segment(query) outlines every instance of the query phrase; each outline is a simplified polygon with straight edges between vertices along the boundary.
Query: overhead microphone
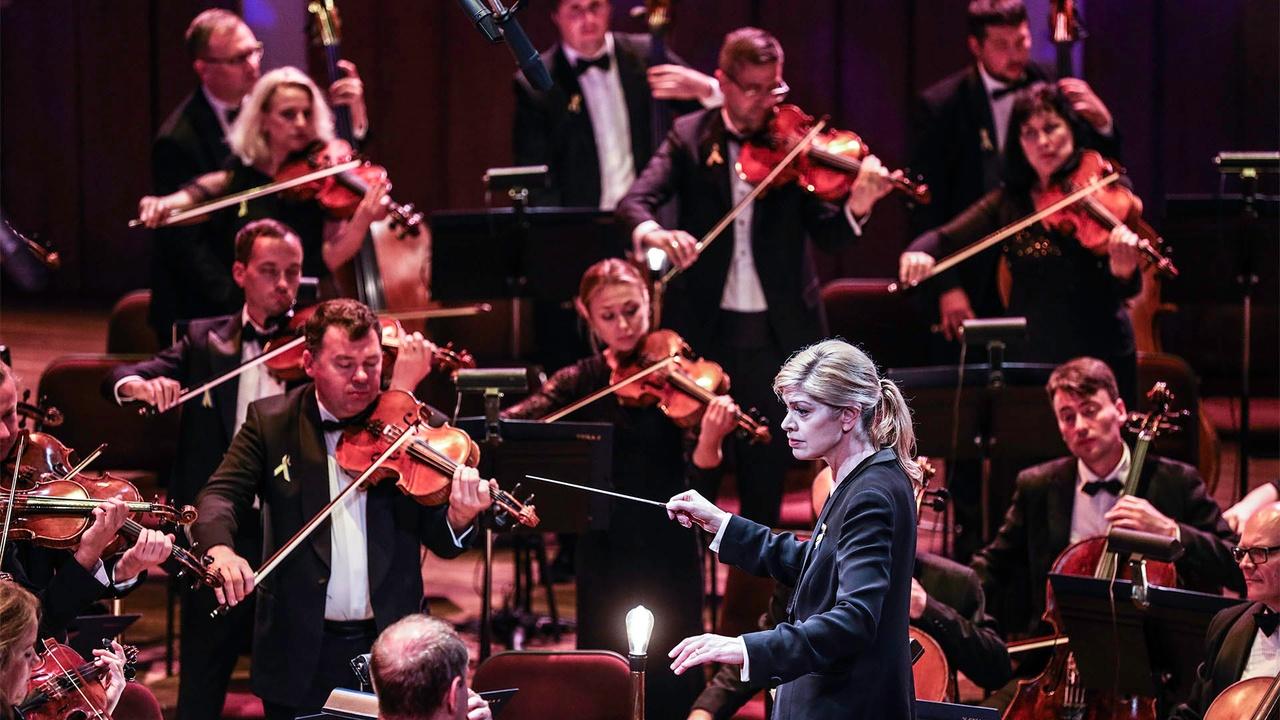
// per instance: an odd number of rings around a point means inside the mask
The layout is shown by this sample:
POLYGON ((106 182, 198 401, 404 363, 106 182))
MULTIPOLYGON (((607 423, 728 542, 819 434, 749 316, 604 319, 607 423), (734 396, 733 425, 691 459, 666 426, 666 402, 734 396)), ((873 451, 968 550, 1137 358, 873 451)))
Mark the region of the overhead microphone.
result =
POLYGON ((500 0, 459 0, 463 9, 490 43, 506 42, 526 80, 536 89, 544 91, 552 88, 553 82, 548 71, 541 61, 538 53, 514 16, 521 4, 519 0, 509 8, 504 8, 500 0))

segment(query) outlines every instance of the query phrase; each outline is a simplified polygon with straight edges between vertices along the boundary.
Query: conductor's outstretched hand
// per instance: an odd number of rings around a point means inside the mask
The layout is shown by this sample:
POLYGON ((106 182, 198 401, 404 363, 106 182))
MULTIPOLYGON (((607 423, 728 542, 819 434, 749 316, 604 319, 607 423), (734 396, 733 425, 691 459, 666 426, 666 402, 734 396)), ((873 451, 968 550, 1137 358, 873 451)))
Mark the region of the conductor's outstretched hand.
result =
POLYGON ((666 504, 667 511, 669 518, 678 522, 685 527, 691 527, 695 524, 708 533, 717 534, 720 528, 730 517, 729 513, 717 507, 694 490, 689 490, 672 497, 666 504))

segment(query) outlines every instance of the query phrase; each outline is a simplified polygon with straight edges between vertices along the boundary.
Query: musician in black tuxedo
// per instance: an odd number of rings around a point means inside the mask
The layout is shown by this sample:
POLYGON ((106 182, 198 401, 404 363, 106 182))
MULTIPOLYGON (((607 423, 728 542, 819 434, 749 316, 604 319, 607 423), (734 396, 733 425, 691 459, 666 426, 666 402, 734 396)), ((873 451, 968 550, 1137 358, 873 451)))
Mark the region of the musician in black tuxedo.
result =
MULTIPOLYGON (((1093 358, 1076 358, 1054 369, 1046 387, 1061 434, 1072 455, 1031 467, 1018 474, 1014 496, 996 537, 973 557, 971 565, 981 577, 988 595, 1030 598, 1025 617, 1001 617, 1004 626, 1037 634, 1044 609, 1047 577, 1057 556, 1074 542, 1106 535, 1109 527, 1125 528, 1178 538, 1187 551, 1175 564, 1181 587, 1215 594, 1225 587, 1240 593, 1245 583, 1231 556, 1232 532, 1222 518, 1221 511, 1193 466, 1149 454, 1141 470, 1135 494, 1119 496, 1131 466, 1131 453, 1121 434, 1128 414, 1113 373, 1103 361, 1093 358)), ((995 702, 1011 700, 1013 688, 1008 685, 995 702)), ((1024 675, 1034 670, 1026 664, 1018 671, 1024 675)))
MULTIPOLYGON (((769 388, 773 374, 791 352, 820 338, 823 324, 818 303, 818 283, 806 239, 828 248, 852 241, 875 202, 891 189, 877 158, 867 157, 843 205, 825 202, 794 184, 772 189, 749 206, 719 237, 698 256, 695 237, 708 232, 751 188, 732 171, 744 139, 765 130, 773 109, 789 89, 783 79, 783 51, 777 40, 761 29, 743 28, 729 33, 721 50, 716 75, 724 95, 724 107, 683 115, 617 208, 618 219, 630 233, 637 255, 666 254, 682 269, 664 295, 661 325, 678 331, 695 352, 721 364, 732 379, 734 399, 744 408, 755 408, 775 421, 783 412, 769 388), (677 226, 664 229, 656 213, 671 198, 679 200, 677 226)), ((779 434, 772 443, 764 446, 735 442, 737 477, 744 516, 767 525, 777 521, 782 479, 791 458, 779 434)))
POLYGON ((1280 503, 1272 503, 1263 507, 1246 520, 1239 546, 1232 549, 1246 581, 1248 602, 1222 610, 1212 620, 1206 633, 1205 654, 1187 702, 1174 708, 1170 720, 1200 720, 1214 700, 1229 686, 1238 681, 1257 677, 1274 678, 1280 671, 1280 634, 1277 629, 1280 618, 1276 611, 1280 606, 1280 503))
MULTIPOLYGON (((266 218, 249 223, 236 234, 232 277, 246 298, 239 314, 193 320, 177 343, 148 360, 115 368, 104 382, 103 392, 118 402, 131 401, 149 404, 162 412, 170 410, 183 390, 223 375, 261 355, 267 342, 284 330, 297 297, 303 258, 301 240, 287 225, 266 218)), ((182 409, 178 450, 168 486, 168 499, 177 505, 193 504, 201 488, 218 467, 237 430, 243 424, 250 402, 285 392, 287 386, 261 365, 208 390, 204 397, 190 401, 182 409)), ((209 618, 215 604, 212 592, 197 590, 183 594, 181 661, 178 708, 180 718, 220 718, 229 679, 242 649, 247 649, 252 636, 253 603, 241 604, 225 618, 209 618)), ((418 334, 406 338, 397 360, 392 386, 411 390, 429 370, 429 345, 418 334)), ((235 544, 239 554, 255 564, 260 560, 261 518, 258 509, 248 508, 235 544)))
MULTIPOLYGON (((914 236, 945 224, 1001 182, 1001 159, 1015 90, 1036 81, 1053 80, 1053 70, 1030 61, 1031 37, 1024 0, 971 0, 967 15, 967 45, 975 63, 928 87, 920 96, 914 116, 910 168, 922 175, 932 190, 932 203, 915 207, 911 218, 914 236)), ((937 312, 948 341, 963 318, 999 316, 1002 310, 996 280, 997 252, 990 251, 956 269, 957 282, 928 295, 938 305, 929 312, 937 312)), ((1120 140, 1109 110, 1083 79, 1065 78, 1057 81, 1075 111, 1089 126, 1082 144, 1112 158, 1119 158, 1120 140)), ((938 346, 933 352, 954 358, 955 348, 938 346)))
POLYGON ((916 533, 913 487, 923 474, 913 459, 915 439, 909 408, 894 382, 880 377, 871 359, 859 349, 841 340, 826 340, 796 353, 779 371, 773 384, 788 408, 781 425, 797 460, 825 460, 839 479, 817 520, 811 540, 799 541, 790 533, 773 534, 769 528, 721 510, 691 490, 668 501, 668 514, 688 528, 694 524, 715 535, 710 547, 725 562, 796 587, 784 621, 771 630, 730 638, 710 633, 686 638, 668 653, 677 675, 706 662, 741 665, 740 680, 766 679, 777 688, 775 720, 887 718, 914 718, 914 688, 907 641, 916 533))
POLYGON ((540 55, 555 84, 547 92, 533 88, 520 73, 514 79, 516 110, 513 126, 513 149, 516 165, 549 165, 551 187, 534 192, 535 204, 612 210, 654 152, 653 101, 669 101, 672 116, 719 104, 721 97, 717 80, 690 68, 675 54, 667 50, 664 62, 649 69, 650 36, 609 32, 612 4, 607 0, 557 0, 552 17, 561 41, 540 55))
MULTIPOLYGON (((391 481, 352 494, 318 530, 281 563, 256 597, 252 684, 272 720, 317 711, 333 688, 354 683, 349 660, 368 651, 379 630, 424 606, 419 554, 423 546, 446 559, 460 554, 472 534, 474 517, 490 504, 488 486, 472 468, 460 467, 454 476, 447 505, 427 507, 400 492, 391 481)), ((269 557, 354 478, 339 470, 333 458, 344 428, 379 400, 382 353, 378 320, 368 308, 350 299, 323 302, 306 324, 305 371, 313 382, 252 404, 224 459, 196 499, 201 518, 192 526, 192 536, 212 560, 211 568, 225 579, 216 596, 232 607, 254 590, 254 569, 237 552, 237 539, 246 511, 259 501, 263 515, 263 554, 269 557)))
MULTIPOLYGON (((1011 675, 1010 659, 994 619, 985 612, 985 596, 976 574, 968 567, 932 553, 919 551, 916 558, 909 624, 923 630, 939 643, 952 670, 961 672, 981 687, 993 689, 1003 685, 1011 675)), ((725 665, 719 670, 694 704, 687 720, 728 720, 759 691, 768 686, 764 681, 742 682, 738 667, 725 665)), ((785 613, 792 591, 791 587, 777 583, 761 628, 767 630, 785 621, 785 613)))
MULTIPOLYGON (((41 599, 40 637, 63 637, 69 624, 92 605, 105 598, 125 596, 145 575, 145 571, 169 556, 172 546, 173 537, 150 529, 143 530, 136 541, 118 558, 103 562, 103 554, 129 516, 123 500, 105 501, 92 511, 90 523, 73 549, 54 549, 19 540, 9 540, 0 559, 0 573, 6 574, 41 599)), ((0 360, 0 464, 7 467, 14 459, 23 430, 19 430, 17 380, 11 368, 0 360)))

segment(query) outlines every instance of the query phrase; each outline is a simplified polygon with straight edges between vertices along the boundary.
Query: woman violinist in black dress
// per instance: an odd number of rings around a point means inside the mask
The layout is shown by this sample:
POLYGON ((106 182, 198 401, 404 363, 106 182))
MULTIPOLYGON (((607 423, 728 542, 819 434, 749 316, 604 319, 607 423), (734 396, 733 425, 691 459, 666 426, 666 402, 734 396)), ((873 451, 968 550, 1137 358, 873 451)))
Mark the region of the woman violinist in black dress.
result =
MULTIPOLYGON (((625 614, 640 603, 654 612, 656 622, 651 648, 670 648, 680 637, 701 632, 703 583, 696 536, 669 522, 660 509, 615 502, 609 512, 607 529, 588 531, 577 544, 578 648, 626 651, 625 614)), ((722 440, 735 427, 733 402, 725 395, 710 403, 696 432, 683 430, 656 408, 622 406, 615 395, 609 395, 567 416, 569 420, 609 422, 615 426, 612 477, 614 491, 660 500, 706 482, 705 474, 720 466, 722 440)), ((634 267, 616 258, 595 263, 583 276, 575 305, 605 349, 555 373, 538 392, 503 413, 507 418, 541 418, 609 384, 613 365, 626 365, 649 331, 649 299, 646 285, 634 267)), ((697 672, 678 678, 658 662, 648 668, 646 707, 648 718, 684 718, 704 683, 697 672)))
MULTIPOLYGON (((1005 240, 1001 249, 1010 271, 1008 315, 1027 317, 1029 340, 1011 353, 1011 360, 1059 363, 1082 355, 1104 359, 1115 373, 1123 397, 1132 402, 1136 384, 1136 352, 1132 325, 1124 303, 1141 289, 1139 237, 1123 224, 1111 231, 1104 256, 1085 248, 1075 237, 1042 221, 1005 240)), ((937 260, 1037 210, 1035 198, 1071 175, 1080 163, 1082 123, 1061 91, 1053 84, 1037 83, 1021 91, 1014 101, 1005 151, 1004 183, 949 222, 918 237, 900 259, 900 279, 909 286, 927 277, 937 260)), ((944 273, 937 278, 940 290, 963 296, 965 291, 944 273)), ((941 319, 950 331, 973 312, 961 310, 941 319)), ((967 310, 967 298, 954 305, 967 310)))

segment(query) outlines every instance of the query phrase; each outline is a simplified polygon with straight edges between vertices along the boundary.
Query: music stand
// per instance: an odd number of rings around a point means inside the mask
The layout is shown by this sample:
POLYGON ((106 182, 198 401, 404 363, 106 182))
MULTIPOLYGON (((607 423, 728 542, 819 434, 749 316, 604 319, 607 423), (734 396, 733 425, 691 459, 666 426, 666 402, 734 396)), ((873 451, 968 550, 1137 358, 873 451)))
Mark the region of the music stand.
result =
POLYGON ((1222 596, 1151 585, 1147 594, 1148 609, 1140 609, 1132 600, 1133 584, 1126 580, 1110 581, 1088 577, 1053 574, 1049 579, 1065 634, 1071 638, 1089 638, 1090 642, 1070 643, 1083 684, 1091 688, 1154 697, 1166 708, 1187 699, 1201 657, 1207 628, 1216 612, 1244 601, 1222 596))
MULTIPOLYGON (((1016 470, 1066 453, 1051 407, 1045 398, 1044 387, 1055 366, 1051 364, 1027 363, 1003 363, 998 366, 1000 385, 992 387, 992 369, 990 364, 968 364, 961 366, 936 366, 888 369, 885 375, 898 384, 912 409, 919 453, 927 456, 948 458, 948 476, 952 477, 957 460, 977 461, 983 465, 980 507, 983 542, 991 537, 991 507, 998 499, 1006 507, 1011 494, 1003 485, 997 497, 992 495, 992 469, 1010 467, 1016 470), (1013 442, 1000 442, 1007 437, 1013 442)), ((949 548, 951 540, 948 526, 944 540, 949 548)))
MULTIPOLYGON (((495 479, 505 488, 516 488, 526 473, 551 477, 603 489, 611 489, 613 426, 607 423, 589 422, 562 422, 548 423, 524 420, 500 420, 498 430, 503 442, 487 449, 482 457, 480 469, 482 476, 495 479)), ((540 524, 535 532, 577 533, 607 527, 609 500, 604 496, 543 484, 537 488, 540 524)), ((516 569, 516 604, 535 629, 545 623, 531 615, 532 569, 529 561, 518 561, 516 569)), ((538 554, 540 577, 546 591, 552 631, 558 638, 560 621, 553 590, 546 575, 545 561, 540 544, 533 548, 538 554)), ((483 417, 460 418, 456 425, 480 443, 491 428, 483 417)), ((489 641, 492 624, 491 604, 481 602, 490 611, 482 613, 481 626, 480 661, 490 655, 489 641)), ((491 592, 492 566, 486 565, 485 596, 491 592)), ((527 534, 517 525, 512 531, 518 538, 527 534)))
POLYGON ((506 297, 512 300, 511 334, 509 340, 509 357, 538 361, 552 371, 588 353, 585 338, 578 333, 573 301, 583 272, 598 260, 619 255, 625 245, 611 213, 587 208, 520 207, 469 211, 446 211, 433 214, 429 221, 433 238, 432 283, 433 298, 444 302, 467 302, 506 297), (522 323, 525 303, 532 305, 532 328, 522 323))
POLYGON ((102 649, 102 639, 119 637, 128 628, 141 618, 142 614, 133 613, 118 615, 79 615, 68 629, 68 639, 66 644, 82 656, 91 658, 93 649, 102 649))
POLYGON ((994 708, 951 703, 915 700, 916 720, 1000 720, 1000 711, 994 708))

